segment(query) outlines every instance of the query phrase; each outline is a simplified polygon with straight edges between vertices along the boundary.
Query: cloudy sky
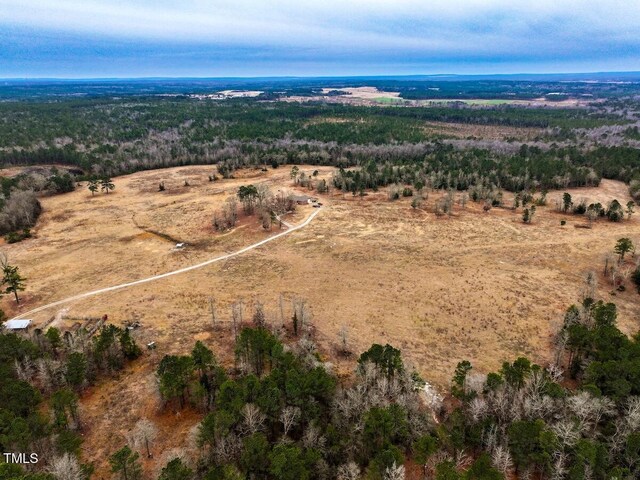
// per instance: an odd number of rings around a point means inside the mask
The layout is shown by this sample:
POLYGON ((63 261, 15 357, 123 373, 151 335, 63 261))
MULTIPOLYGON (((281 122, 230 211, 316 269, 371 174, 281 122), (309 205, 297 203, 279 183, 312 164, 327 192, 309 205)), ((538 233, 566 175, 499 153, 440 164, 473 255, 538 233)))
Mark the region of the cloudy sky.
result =
POLYGON ((394 75, 398 74, 640 71, 640 0, 260 0, 0 0, 0 78, 19 77, 266 76, 311 75, 394 75))

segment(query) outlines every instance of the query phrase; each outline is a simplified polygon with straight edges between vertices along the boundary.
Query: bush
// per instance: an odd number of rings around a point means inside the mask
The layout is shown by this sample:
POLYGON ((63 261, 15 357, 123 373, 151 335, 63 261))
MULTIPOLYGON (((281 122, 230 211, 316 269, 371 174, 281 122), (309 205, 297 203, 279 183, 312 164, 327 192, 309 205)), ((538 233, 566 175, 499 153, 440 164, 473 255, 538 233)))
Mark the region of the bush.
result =
POLYGON ((561 220, 560 223, 561 227, 562 226, 566 225, 566 220, 561 220))
POLYGON ((636 286, 639 294, 640 292, 640 267, 639 267, 631 274, 631 278, 636 286))
POLYGON ((5 234, 32 227, 35 223, 42 210, 41 205, 33 191, 23 191, 13 190, 10 197, 6 201, 0 212, 0 234, 5 234))
POLYGON ((51 192, 56 193, 67 193, 72 191, 75 189, 75 185, 73 177, 67 173, 63 175, 56 174, 52 176, 48 179, 48 188, 51 192))
POLYGON ((578 204, 574 206, 573 211, 574 214, 578 215, 582 215, 586 213, 587 208, 586 203, 583 201, 578 204))
POLYGON ((30 229, 26 228, 19 232, 10 232, 4 237, 7 243, 11 244, 16 243, 28 238, 32 237, 30 229))

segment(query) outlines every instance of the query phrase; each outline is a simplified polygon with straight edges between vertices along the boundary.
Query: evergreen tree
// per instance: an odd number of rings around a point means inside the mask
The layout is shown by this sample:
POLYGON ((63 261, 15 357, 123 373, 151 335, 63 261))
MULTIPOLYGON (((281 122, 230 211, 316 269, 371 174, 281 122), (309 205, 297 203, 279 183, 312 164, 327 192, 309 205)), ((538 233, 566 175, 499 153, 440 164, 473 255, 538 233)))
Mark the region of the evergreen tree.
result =
POLYGON ((142 476, 142 470, 139 461, 139 453, 131 451, 130 447, 126 445, 109 457, 109 461, 111 468, 111 472, 119 475, 122 480, 139 480, 142 476))

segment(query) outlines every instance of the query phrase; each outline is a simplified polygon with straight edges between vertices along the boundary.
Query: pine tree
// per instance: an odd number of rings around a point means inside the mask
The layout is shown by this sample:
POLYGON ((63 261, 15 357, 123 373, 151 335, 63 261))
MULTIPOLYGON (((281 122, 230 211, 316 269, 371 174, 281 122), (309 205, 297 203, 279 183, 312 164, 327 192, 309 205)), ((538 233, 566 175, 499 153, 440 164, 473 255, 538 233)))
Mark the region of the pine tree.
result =
POLYGON ((108 194, 110 190, 116 189, 115 188, 115 186, 110 177, 105 177, 100 180, 100 182, 101 190, 106 192, 108 194))

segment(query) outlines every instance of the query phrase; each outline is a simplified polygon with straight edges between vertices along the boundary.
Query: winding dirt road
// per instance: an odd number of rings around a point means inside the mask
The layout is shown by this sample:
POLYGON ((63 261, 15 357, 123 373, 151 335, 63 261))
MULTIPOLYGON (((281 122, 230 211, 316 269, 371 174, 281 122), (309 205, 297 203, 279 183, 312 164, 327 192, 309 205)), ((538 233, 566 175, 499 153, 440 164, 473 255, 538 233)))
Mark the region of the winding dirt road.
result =
POLYGON ((242 254, 289 234, 308 225, 322 209, 320 207, 312 212, 310 216, 303 222, 295 226, 282 222, 289 228, 285 231, 270 237, 231 253, 216 257, 212 259, 190 266, 176 270, 130 282, 103 288, 70 297, 50 303, 20 314, 12 318, 19 319, 32 314, 67 303, 89 297, 146 283, 198 269, 242 254))

